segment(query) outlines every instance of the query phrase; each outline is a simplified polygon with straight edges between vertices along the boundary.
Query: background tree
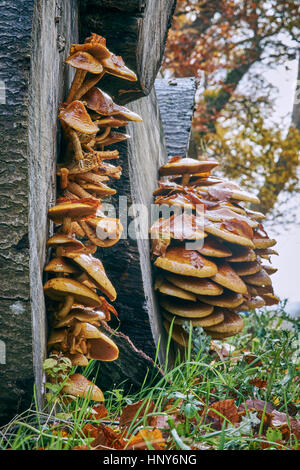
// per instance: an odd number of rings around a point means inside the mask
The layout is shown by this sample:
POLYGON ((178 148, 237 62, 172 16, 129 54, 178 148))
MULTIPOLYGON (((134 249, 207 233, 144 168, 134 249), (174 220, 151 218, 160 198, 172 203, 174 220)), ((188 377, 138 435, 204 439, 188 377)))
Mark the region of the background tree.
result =
POLYGON ((274 125, 271 119, 274 102, 274 91, 271 84, 264 79, 261 73, 263 69, 285 64, 297 57, 299 46, 299 2, 288 0, 216 0, 212 2, 208 0, 178 0, 173 27, 169 34, 163 69, 174 76, 195 76, 199 78, 200 88, 193 126, 193 134, 198 145, 198 154, 202 152, 204 146, 207 153, 213 155, 221 160, 223 169, 227 176, 239 179, 245 186, 257 190, 261 199, 261 209, 268 211, 273 209, 279 194, 283 191, 295 191, 297 186, 297 168, 299 161, 300 139, 299 107, 295 103, 290 130, 286 132, 285 126, 274 125), (238 86, 243 79, 243 94, 239 93, 238 86))

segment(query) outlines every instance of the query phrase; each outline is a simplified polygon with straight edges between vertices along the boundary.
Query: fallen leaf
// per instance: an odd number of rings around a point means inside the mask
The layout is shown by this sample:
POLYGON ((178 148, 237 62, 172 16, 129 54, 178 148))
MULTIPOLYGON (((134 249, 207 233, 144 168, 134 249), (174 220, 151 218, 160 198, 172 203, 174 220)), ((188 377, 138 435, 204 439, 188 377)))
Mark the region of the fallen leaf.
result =
POLYGON ((152 413, 154 408, 154 404, 152 401, 148 403, 143 400, 134 403, 126 406, 122 411, 120 418, 120 427, 127 427, 133 424, 137 424, 140 419, 144 417, 145 413, 152 413))
POLYGON ((141 429, 136 435, 130 438, 129 443, 127 447, 128 450, 147 450, 151 447, 156 450, 163 450, 165 447, 165 441, 160 430, 156 429, 151 430, 149 429, 141 429))
POLYGON ((233 399, 221 400, 223 401, 216 402, 211 405, 207 415, 217 420, 221 428, 225 418, 234 424, 239 422, 239 416, 237 408, 233 399), (214 410, 218 411, 217 414, 214 410))
POLYGON ((91 444, 91 447, 98 450, 105 450, 110 449, 123 450, 127 442, 123 437, 123 435, 104 425, 100 423, 98 433, 95 439, 91 444))

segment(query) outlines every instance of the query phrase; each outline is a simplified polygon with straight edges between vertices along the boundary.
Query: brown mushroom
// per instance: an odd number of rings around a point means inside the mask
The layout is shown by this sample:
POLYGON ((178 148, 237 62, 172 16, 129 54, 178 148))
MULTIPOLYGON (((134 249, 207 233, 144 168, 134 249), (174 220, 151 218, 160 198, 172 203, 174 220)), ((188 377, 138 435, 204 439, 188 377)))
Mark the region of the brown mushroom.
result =
POLYGON ((76 397, 88 398, 94 401, 103 402, 104 400, 104 396, 101 390, 93 383, 80 374, 77 373, 70 375, 62 389, 62 393, 76 397))
POLYGON ((215 263, 206 259, 195 250, 186 250, 185 248, 178 246, 173 247, 169 247, 166 252, 164 257, 158 257, 154 263, 159 268, 178 274, 197 277, 210 277, 217 273, 218 268, 215 263))

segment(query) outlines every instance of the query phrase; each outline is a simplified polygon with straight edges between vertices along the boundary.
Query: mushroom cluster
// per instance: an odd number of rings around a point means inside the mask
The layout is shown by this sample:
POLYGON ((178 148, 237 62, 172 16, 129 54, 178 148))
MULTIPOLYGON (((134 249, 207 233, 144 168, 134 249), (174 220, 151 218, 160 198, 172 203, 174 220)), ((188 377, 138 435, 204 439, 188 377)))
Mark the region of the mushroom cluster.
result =
POLYGON ((182 326, 185 321, 191 322, 193 327, 200 325, 213 339, 223 339, 241 332, 243 328, 243 320, 239 312, 276 304, 280 301, 274 294, 270 275, 277 271, 270 264, 270 255, 278 253, 272 248, 276 243, 275 239, 270 239, 260 222, 266 217, 261 213, 247 208, 243 203, 259 203, 258 198, 241 189, 237 184, 211 175, 211 170, 218 166, 218 162, 191 159, 175 156, 159 169, 160 178, 158 187, 154 192, 155 202, 164 216, 155 221, 150 230, 151 248, 155 269, 155 283, 154 288, 157 292, 165 329, 169 332, 171 323, 174 319, 172 334, 173 341, 185 347, 189 337, 182 326))
MULTIPOLYGON (((60 182, 60 193, 55 206, 49 209, 48 216, 57 228, 54 235, 47 242, 47 248, 51 249, 52 257, 45 267, 48 279, 44 286, 44 292, 49 301, 49 307, 51 331, 48 341, 49 354, 62 354, 70 359, 73 365, 86 366, 89 360, 110 361, 117 359, 119 352, 115 342, 99 329, 116 311, 108 301, 113 302, 116 298, 117 294, 105 271, 102 261, 94 256, 98 246, 109 247, 118 242, 122 232, 122 226, 119 220, 105 216, 101 209, 103 197, 115 195, 116 191, 106 184, 111 178, 119 180, 122 170, 120 166, 111 165, 107 160, 117 159, 119 155, 117 150, 104 150, 104 147, 128 138, 128 135, 111 130, 127 125, 129 121, 143 121, 140 117, 125 107, 115 104, 111 97, 95 86, 106 72, 128 80, 137 80, 136 75, 126 67, 121 57, 117 57, 107 49, 105 39, 93 33, 83 44, 71 45, 70 54, 66 62, 77 70, 67 97, 59 111, 59 119, 63 130, 64 148, 63 162, 58 165, 57 172, 60 182)), ((75 378, 81 385, 82 376, 76 374, 75 378)))

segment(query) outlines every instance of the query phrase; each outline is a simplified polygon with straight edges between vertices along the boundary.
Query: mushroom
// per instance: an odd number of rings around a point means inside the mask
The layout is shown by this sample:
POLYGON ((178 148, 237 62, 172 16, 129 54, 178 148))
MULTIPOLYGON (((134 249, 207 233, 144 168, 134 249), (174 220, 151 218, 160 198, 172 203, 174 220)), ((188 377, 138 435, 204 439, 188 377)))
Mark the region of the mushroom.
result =
POLYGON ((166 273, 166 279, 173 284, 178 287, 187 291, 191 292, 195 294, 203 295, 216 296, 223 294, 223 288, 209 279, 201 279, 196 277, 186 276, 179 275, 170 273, 166 273))
POLYGON ((77 69, 70 89, 66 101, 67 105, 72 102, 78 90, 82 85, 87 73, 97 74, 99 76, 103 71, 103 67, 100 61, 88 52, 82 51, 78 51, 70 56, 66 59, 66 63, 77 69))
POLYGON ((98 88, 92 87, 82 98, 82 99, 87 107, 100 115, 105 116, 113 116, 120 117, 126 121, 130 121, 141 122, 142 118, 136 113, 123 106, 116 105, 110 96, 98 88))
POLYGON ((66 107, 61 110, 59 114, 59 119, 68 126, 77 131, 81 132, 85 134, 95 134, 99 131, 99 127, 94 124, 89 115, 83 103, 79 100, 75 100, 66 107))
POLYGON ((200 302, 193 302, 185 300, 179 300, 167 297, 163 297, 159 299, 159 303, 167 312, 183 317, 195 318, 199 318, 204 317, 209 315, 214 311, 214 307, 204 303, 200 302))
POLYGON ((234 335, 243 330, 244 322, 242 318, 236 313, 230 310, 221 309, 224 316, 224 321, 216 325, 205 327, 205 331, 207 331, 210 336, 214 339, 218 339, 234 335))
POLYGON ((229 263, 225 262, 217 262, 217 273, 213 276, 211 278, 213 281, 234 292, 242 294, 247 294, 247 289, 246 285, 240 277, 236 273, 231 267, 229 263))
POLYGON ((206 327, 215 325, 221 323, 224 319, 224 314, 220 311, 215 311, 206 317, 198 318, 179 317, 171 314, 164 310, 162 312, 163 317, 169 321, 171 323, 174 318, 174 324, 178 325, 182 325, 185 322, 190 322, 194 328, 195 325, 196 326, 206 327))
POLYGON ((76 397, 88 398, 94 401, 104 402, 104 396, 101 390, 93 383, 80 374, 76 373, 69 376, 65 384, 62 389, 62 393, 76 397))
POLYGON ((45 295, 54 300, 64 302, 57 314, 57 318, 64 318, 70 311, 74 302, 92 307, 101 307, 101 301, 96 293, 86 286, 73 279, 61 277, 57 278, 54 278, 47 281, 44 286, 45 295))
POLYGON ((175 156, 170 159, 168 163, 159 168, 159 172, 161 176, 182 175, 182 181, 181 183, 184 187, 189 181, 190 175, 196 173, 201 173, 209 171, 217 166, 218 166, 218 162, 210 161, 205 161, 197 160, 189 158, 182 158, 179 156, 175 156))
MULTIPOLYGON (((116 298, 116 292, 112 284, 108 278, 105 272, 104 266, 100 260, 90 255, 80 254, 78 255, 74 254, 70 254, 67 256, 73 260, 88 276, 103 293, 113 302, 116 298)), ((101 306, 101 300, 100 303, 101 306)))
POLYGON ((174 246, 167 249, 164 257, 159 256, 154 263, 157 267, 174 273, 188 276, 201 277, 211 277, 216 274, 218 269, 215 263, 206 259, 195 250, 187 250, 180 246, 174 246))
POLYGON ((197 297, 193 294, 178 287, 173 284, 172 284, 167 281, 162 277, 157 276, 155 282, 154 286, 154 290, 158 290, 160 293, 171 296, 187 300, 196 301, 197 297))
MULTIPOLYGON (((180 325, 174 324, 173 324, 171 336, 174 341, 180 345, 186 348, 188 347, 189 340, 189 336, 186 332, 180 325)), ((163 324, 167 332, 168 333, 169 333, 171 324, 170 325, 169 321, 164 321, 163 324)))

